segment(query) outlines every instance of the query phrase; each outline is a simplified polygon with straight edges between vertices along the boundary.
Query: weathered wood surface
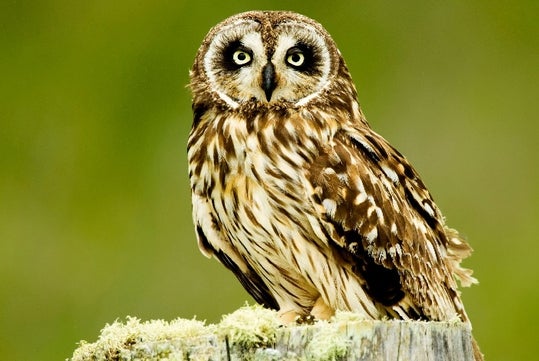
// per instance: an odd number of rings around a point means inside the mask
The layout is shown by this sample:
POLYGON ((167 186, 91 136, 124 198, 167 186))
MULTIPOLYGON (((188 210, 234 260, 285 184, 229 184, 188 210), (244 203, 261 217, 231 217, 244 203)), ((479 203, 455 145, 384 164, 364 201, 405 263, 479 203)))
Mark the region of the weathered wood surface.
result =
POLYGON ((253 314, 242 319, 227 323, 224 319, 219 325, 207 325, 197 320, 153 321, 142 323, 135 319, 130 319, 124 324, 117 322, 104 328, 98 341, 93 344, 82 342, 71 361, 95 360, 221 360, 225 361, 246 360, 264 361, 277 360, 324 360, 415 361, 464 361, 473 360, 472 336, 470 327, 460 322, 375 321, 353 319, 318 323, 306 326, 280 326, 272 320, 251 319, 253 314))
MULTIPOLYGON (((328 331, 331 325, 326 324, 309 327, 296 327, 280 330, 274 347, 256 351, 256 360, 296 359, 307 360, 355 360, 384 361, 388 360, 411 361, 449 360, 456 361, 473 360, 473 354, 471 329, 462 323, 431 322, 374 321, 357 321, 339 325, 336 330, 328 331), (272 359, 273 354, 278 357, 272 359)), ((237 360, 241 360, 241 349, 240 352, 234 352, 234 356, 240 355, 237 360)))

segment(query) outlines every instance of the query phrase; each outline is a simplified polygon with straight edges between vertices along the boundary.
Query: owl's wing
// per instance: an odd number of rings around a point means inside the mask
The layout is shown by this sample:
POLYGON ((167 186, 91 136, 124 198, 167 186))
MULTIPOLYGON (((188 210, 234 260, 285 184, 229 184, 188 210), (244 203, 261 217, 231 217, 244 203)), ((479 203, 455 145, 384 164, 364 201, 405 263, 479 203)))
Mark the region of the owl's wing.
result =
POLYGON ((240 254, 232 247, 230 243, 225 241, 220 230, 207 199, 193 192, 192 196, 193 210, 193 215, 199 248, 204 255, 217 258, 223 265, 233 272, 242 285, 257 302, 269 308, 275 309, 279 309, 279 305, 262 279, 252 268, 240 254))
POLYGON ((364 280, 367 293, 395 316, 406 318, 448 319, 458 315, 467 320, 457 289, 455 278, 460 279, 462 285, 469 285, 475 281, 471 276, 471 271, 460 267, 460 261, 471 253, 471 248, 459 238, 457 232, 445 227, 442 215, 416 172, 402 155, 377 134, 368 128, 340 130, 335 136, 332 142, 324 147, 308 171, 313 201, 338 251, 355 264, 354 271, 364 280))

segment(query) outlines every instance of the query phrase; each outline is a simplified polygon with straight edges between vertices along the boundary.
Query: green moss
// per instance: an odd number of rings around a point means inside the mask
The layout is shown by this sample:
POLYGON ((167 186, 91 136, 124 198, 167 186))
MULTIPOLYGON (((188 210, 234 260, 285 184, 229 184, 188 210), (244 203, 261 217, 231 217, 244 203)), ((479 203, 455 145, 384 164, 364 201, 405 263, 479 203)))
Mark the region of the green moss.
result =
POLYGON ((210 334, 212 326, 206 326, 204 322, 196 320, 177 319, 169 322, 161 320, 154 320, 143 322, 136 318, 128 316, 125 323, 117 321, 104 327, 97 341, 93 343, 81 341, 79 347, 73 354, 72 361, 99 360, 108 360, 163 359, 173 355, 181 355, 188 341, 210 334))
POLYGON ((325 361, 334 361, 346 355, 350 342, 344 333, 340 332, 339 324, 335 323, 330 323, 323 321, 319 321, 316 325, 317 332, 313 333, 312 338, 308 344, 305 352, 308 360, 325 361))
POLYGON ((269 310, 257 305, 251 306, 247 305, 230 314, 225 315, 217 326, 218 331, 220 335, 228 337, 229 342, 245 348, 251 348, 266 347, 274 344, 276 336, 276 330, 280 325, 275 311, 269 310))
POLYGON ((125 322, 116 321, 104 327, 96 342, 92 343, 81 341, 78 348, 73 354, 72 361, 136 360, 209 360, 211 355, 220 354, 219 345, 225 343, 219 342, 228 337, 229 344, 249 350, 270 345, 275 342, 275 331, 279 325, 276 312, 265 309, 260 306, 245 306, 231 314, 224 316, 221 322, 217 325, 211 324, 207 325, 202 321, 197 320, 177 319, 169 322, 161 320, 152 320, 143 322, 134 317, 127 317, 125 322))
POLYGON ((348 312, 339 312, 329 321, 319 321, 312 325, 296 325, 284 327, 280 324, 277 313, 259 306, 245 306, 230 314, 223 317, 220 323, 207 325, 204 321, 195 320, 177 319, 172 321, 154 320, 143 322, 133 317, 127 317, 124 322, 117 321, 104 327, 96 342, 92 343, 81 341, 78 349, 74 353, 71 361, 140 360, 150 361, 157 360, 188 360, 197 361, 220 360, 241 360, 272 361, 276 360, 303 361, 334 361, 361 356, 366 359, 383 349, 378 343, 385 343, 387 347, 393 347, 397 343, 405 348, 412 344, 412 331, 430 337, 453 337, 451 332, 467 326, 459 322, 432 323, 413 321, 378 321, 366 320, 360 315, 348 312), (402 327, 409 331, 402 332, 402 327), (425 334, 428 325, 429 333, 425 334))

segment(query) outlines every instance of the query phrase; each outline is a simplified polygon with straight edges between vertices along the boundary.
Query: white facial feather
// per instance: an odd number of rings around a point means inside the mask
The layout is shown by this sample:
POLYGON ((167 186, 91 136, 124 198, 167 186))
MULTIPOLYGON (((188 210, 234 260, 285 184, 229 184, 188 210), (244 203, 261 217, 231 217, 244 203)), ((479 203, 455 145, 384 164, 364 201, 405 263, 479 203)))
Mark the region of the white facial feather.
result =
MULTIPOLYGON (((230 107, 235 108, 239 107, 239 103, 227 94, 226 89, 217 77, 220 69, 217 65, 219 63, 215 60, 220 59, 222 50, 231 40, 246 38, 251 44, 251 46, 254 46, 256 42, 255 38, 258 34, 258 44, 262 44, 259 34, 254 31, 258 25, 257 22, 249 20, 239 20, 227 26, 226 26, 218 33, 210 44, 208 49, 203 59, 205 72, 208 78, 209 83, 221 99, 223 99, 230 107)), ((240 83, 245 83, 245 79, 240 83)))
POLYGON ((270 61, 274 65, 277 82, 270 101, 291 101, 302 107, 323 92, 330 83, 329 76, 331 69, 331 59, 328 48, 323 35, 318 33, 314 27, 303 23, 290 22, 282 24, 282 33, 277 36, 274 49, 268 49, 262 38, 259 28, 260 24, 249 20, 241 20, 224 27, 215 36, 204 57, 204 69, 213 90, 226 104, 235 109, 239 107, 241 103, 254 99, 263 102, 267 101, 265 93, 261 86, 263 67, 270 61), (224 49, 231 41, 238 41, 251 52, 252 60, 249 64, 239 69, 234 75, 223 77, 223 70, 221 64, 224 49), (287 64, 286 60, 288 50, 298 45, 298 43, 307 44, 316 52, 318 60, 316 75, 302 73, 287 64), (271 59, 267 59, 267 54, 272 54, 271 59))

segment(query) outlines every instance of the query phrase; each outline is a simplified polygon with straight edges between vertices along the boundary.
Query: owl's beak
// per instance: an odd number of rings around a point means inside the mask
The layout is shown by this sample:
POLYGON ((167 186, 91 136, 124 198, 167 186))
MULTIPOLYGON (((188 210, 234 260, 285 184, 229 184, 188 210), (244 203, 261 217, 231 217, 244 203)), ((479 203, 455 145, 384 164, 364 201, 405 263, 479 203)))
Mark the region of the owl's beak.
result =
POLYGON ((268 102, 271 100, 272 94, 275 89, 277 85, 275 77, 275 69, 274 65, 269 61, 262 69, 262 88, 266 96, 268 102))

